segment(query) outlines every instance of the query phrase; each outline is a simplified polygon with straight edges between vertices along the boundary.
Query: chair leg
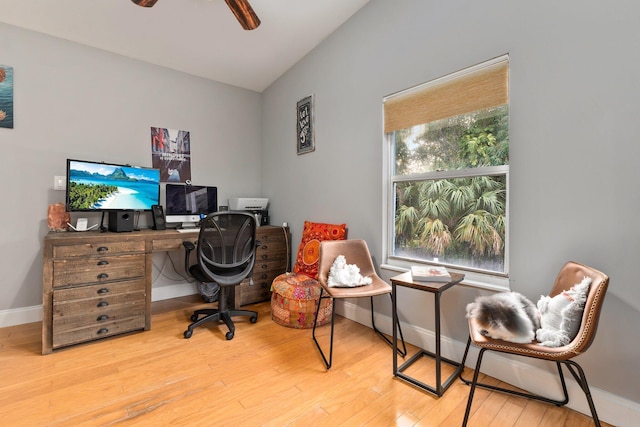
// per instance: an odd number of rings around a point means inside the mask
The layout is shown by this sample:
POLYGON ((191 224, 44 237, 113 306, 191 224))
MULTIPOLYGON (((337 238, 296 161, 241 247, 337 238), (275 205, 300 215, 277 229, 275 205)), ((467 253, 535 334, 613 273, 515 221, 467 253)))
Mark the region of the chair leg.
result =
MULTIPOLYGON (((475 371, 473 377, 473 379, 471 383, 471 387, 469 393, 467 404, 463 421, 462 427, 466 427, 469 418, 472 405, 472 402, 475 391, 476 386, 479 385, 477 381, 479 375, 481 363, 483 355, 485 349, 481 349, 479 353, 475 371)), ((462 377, 460 373, 460 378, 466 383, 462 377)), ((466 357, 466 350, 465 352, 465 359, 466 357)), ((468 345, 467 348, 468 351, 468 345)))
POLYGON ((571 360, 567 360, 562 362, 573 376, 578 383, 585 394, 592 416, 592 418, 596 426, 600 427, 601 426, 596 410, 589 387, 588 386, 585 374, 583 370, 580 365, 575 362, 571 360), (574 368, 579 372, 575 372, 574 368))
POLYGON ((481 369, 481 362, 486 348, 481 348, 479 353, 473 378, 470 382, 462 376, 464 369, 465 363, 469 350, 471 342, 471 338, 469 337, 461 363, 462 367, 459 377, 464 383, 471 386, 468 399, 467 406, 463 423, 463 427, 466 426, 470 413, 474 393, 476 387, 480 387, 509 394, 553 404, 557 406, 565 406, 569 401, 569 397, 565 379, 562 369, 562 364, 564 364, 580 386, 584 393, 589 405, 594 423, 597 427, 601 426, 591 394, 586 379, 583 369, 575 362, 571 360, 556 362, 558 373, 564 396, 564 400, 558 400, 528 393, 521 392, 478 382, 477 380, 481 369))
POLYGON ((312 332, 312 337, 315 344, 321 355, 327 370, 331 368, 332 363, 333 345, 334 328, 335 308, 335 299, 332 299, 331 329, 330 334, 330 341, 329 358, 326 357, 315 335, 319 312, 320 312, 322 300, 324 299, 331 298, 330 296, 323 296, 324 291, 322 288, 320 292, 320 296, 318 299, 318 304, 314 320, 312 332))
POLYGON ((198 310, 190 317, 193 321, 188 327, 183 334, 185 338, 190 338, 192 335, 194 329, 205 323, 221 320, 220 313, 217 309, 215 312, 209 313, 203 313, 203 310, 198 310), (207 314, 198 320, 198 314, 207 314))
MULTIPOLYGON (((501 392, 526 398, 538 400, 544 402, 553 404, 557 406, 563 406, 567 404, 569 400, 568 394, 564 377, 560 366, 560 362, 557 363, 560 381, 563 389, 564 396, 564 400, 557 400, 529 393, 526 393, 482 383, 476 383, 475 386, 481 387, 487 389, 501 392)), ((473 382, 462 377, 462 371, 459 376, 459 377, 465 384, 474 386, 473 382)), ((479 371, 480 365, 478 362, 476 369, 476 373, 479 371)), ((481 349, 479 354, 482 354, 486 349, 481 349)), ((474 377, 475 379, 475 372, 474 377)))
MULTIPOLYGON (((375 332, 388 344, 393 347, 393 342, 377 328, 375 324, 374 307, 374 303, 373 296, 370 297, 371 303, 371 315, 372 327, 375 332)), ((401 326, 396 313, 396 317, 395 322, 398 326, 398 330, 400 339, 402 343, 402 349, 396 347, 396 351, 401 357, 405 357, 407 353, 406 344, 403 337, 401 326)))

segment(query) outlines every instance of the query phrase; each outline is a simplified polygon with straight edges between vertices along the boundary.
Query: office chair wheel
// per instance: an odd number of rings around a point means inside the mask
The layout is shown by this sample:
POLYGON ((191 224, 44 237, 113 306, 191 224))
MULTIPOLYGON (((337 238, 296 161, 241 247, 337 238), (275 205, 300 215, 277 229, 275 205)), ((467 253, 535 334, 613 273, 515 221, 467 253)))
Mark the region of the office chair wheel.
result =
POLYGON ((187 339, 191 337, 193 332, 190 330, 186 330, 183 335, 184 335, 184 338, 187 339))
POLYGON ((190 318, 191 321, 194 322, 198 320, 198 315, 196 314, 192 314, 190 318))
POLYGON ((254 324, 257 322, 257 316, 252 316, 250 317, 250 321, 253 325, 254 324))
POLYGON ((227 340, 229 340, 233 339, 234 335, 234 332, 228 331, 230 332, 227 332, 225 336, 227 340))

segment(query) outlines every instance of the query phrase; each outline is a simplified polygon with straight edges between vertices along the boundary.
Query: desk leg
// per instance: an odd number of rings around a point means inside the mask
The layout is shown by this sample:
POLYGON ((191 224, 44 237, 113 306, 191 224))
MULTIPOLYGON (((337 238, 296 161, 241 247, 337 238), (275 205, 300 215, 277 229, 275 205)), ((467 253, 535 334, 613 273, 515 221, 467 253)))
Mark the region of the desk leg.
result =
POLYGON ((441 365, 442 361, 441 350, 441 339, 440 304, 440 292, 434 293, 435 323, 435 352, 436 374, 436 393, 440 396, 443 392, 442 387, 441 372, 442 374, 441 365))
POLYGON ((397 318, 397 313, 396 290, 396 284, 392 281, 392 291, 391 295, 392 303, 392 327, 393 331, 392 335, 393 341, 392 349, 393 353, 393 375, 396 376, 398 363, 397 358, 397 329, 398 325, 397 318))

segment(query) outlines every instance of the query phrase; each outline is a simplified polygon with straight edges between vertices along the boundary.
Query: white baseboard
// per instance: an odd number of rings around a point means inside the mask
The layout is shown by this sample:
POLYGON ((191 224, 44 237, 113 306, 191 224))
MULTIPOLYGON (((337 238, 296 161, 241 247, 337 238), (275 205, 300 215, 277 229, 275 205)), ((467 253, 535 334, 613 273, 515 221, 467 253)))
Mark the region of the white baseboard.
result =
POLYGON ((42 321, 43 310, 41 304, 36 306, 26 307, 16 309, 0 310, 0 327, 5 327, 42 321))
MULTIPOLYGON (((42 321, 43 310, 41 305, 34 306, 15 309, 0 310, 0 328, 17 325, 42 321)), ((187 283, 182 283, 178 284, 152 288, 152 301, 157 301, 184 296, 196 294, 197 292, 195 285, 187 283)))
MULTIPOLYGON (((554 398, 563 396, 554 364, 550 371, 522 362, 525 358, 512 358, 493 352, 486 352, 482 364, 482 372, 490 376, 530 392, 554 398)), ((640 417, 640 404, 590 386, 591 393, 600 420, 621 427, 632 427, 640 417)), ((405 341, 431 352, 435 352, 434 333, 435 332, 401 322, 402 331, 405 341)), ((587 415, 592 416, 582 389, 565 370, 565 377, 570 400, 567 407, 587 415)), ((371 311, 342 299, 342 304, 336 304, 336 313, 362 324, 371 327, 371 311)), ((454 360, 461 360, 466 344, 443 336, 441 340, 442 356, 454 360)), ((391 336, 392 330, 391 317, 377 314, 375 316, 376 327, 391 336)), ((466 361, 466 367, 475 368, 478 354, 478 350, 472 346, 466 361)), ((540 362, 544 364, 552 362, 540 362)))
POLYGON ((186 283, 181 283, 179 284, 157 287, 152 288, 152 301, 159 301, 174 298, 190 295, 197 294, 198 292, 194 284, 186 283))

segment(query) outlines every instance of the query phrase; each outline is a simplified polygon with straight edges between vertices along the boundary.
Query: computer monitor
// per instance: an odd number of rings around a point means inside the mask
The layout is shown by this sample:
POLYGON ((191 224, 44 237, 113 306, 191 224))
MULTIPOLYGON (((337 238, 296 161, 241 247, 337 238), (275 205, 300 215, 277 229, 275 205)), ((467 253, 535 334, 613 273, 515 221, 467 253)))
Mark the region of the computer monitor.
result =
POLYGON ((165 188, 166 220, 167 224, 174 224, 186 228, 195 227, 199 220, 210 213, 216 212, 218 208, 217 201, 217 187, 207 186, 186 185, 172 184, 167 183, 165 188))
POLYGON ((66 207, 68 212, 89 211, 110 211, 127 210, 150 211, 153 205, 159 204, 160 188, 160 173, 159 169, 90 161, 67 159, 66 192, 66 207))

